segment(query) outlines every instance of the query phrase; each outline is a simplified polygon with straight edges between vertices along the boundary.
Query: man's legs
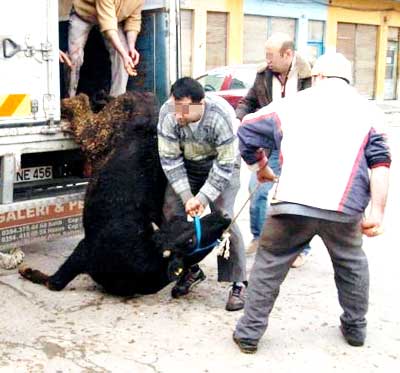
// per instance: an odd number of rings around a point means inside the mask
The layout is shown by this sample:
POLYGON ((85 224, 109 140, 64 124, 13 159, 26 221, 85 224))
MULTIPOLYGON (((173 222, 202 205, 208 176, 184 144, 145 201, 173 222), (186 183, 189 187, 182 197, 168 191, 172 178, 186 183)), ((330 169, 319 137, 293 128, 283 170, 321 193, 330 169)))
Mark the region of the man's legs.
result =
MULTIPOLYGON (((253 253, 257 249, 267 214, 268 206, 268 194, 274 183, 267 182, 258 184, 256 173, 252 173, 249 182, 249 192, 253 194, 250 200, 250 229, 253 236, 253 239, 245 251, 249 254, 253 253)), ((273 170, 276 175, 280 175, 279 155, 279 151, 275 150, 271 152, 269 159, 269 165, 273 170)))
POLYGON ((338 292, 339 302, 344 312, 340 317, 343 333, 347 341, 352 345, 361 346, 364 342, 366 334, 366 328, 367 322, 365 317, 368 310, 369 284, 369 273, 367 257, 362 249, 362 237, 359 222, 353 223, 341 223, 322 221, 321 224, 320 235, 325 244, 328 249, 333 264, 335 275, 335 280, 338 292))
MULTIPOLYGON (((246 281, 246 261, 243 238, 238 225, 235 223, 231 226, 230 233, 230 255, 228 259, 218 256, 218 281, 233 282, 241 282, 246 281)), ((235 167, 231 180, 229 185, 210 206, 211 210, 216 210, 228 215, 232 220, 234 216, 234 207, 235 199, 240 187, 240 169, 235 167)))
MULTIPOLYGON (((126 92, 126 89, 129 76, 124 67, 123 61, 118 53, 115 49, 107 39, 105 39, 105 44, 110 56, 111 66, 111 81, 110 96, 115 97, 122 94, 126 92)), ((126 36, 123 30, 122 24, 118 24, 118 35, 123 46, 128 52, 128 45, 127 41, 126 36)))
POLYGON ((70 77, 68 91, 69 97, 75 97, 78 86, 81 66, 83 65, 84 59, 84 48, 88 38, 90 31, 93 26, 91 23, 86 22, 79 17, 73 12, 70 17, 68 46, 69 54, 72 63, 72 67, 70 73, 70 77))
POLYGON ((289 271, 291 264, 298 254, 301 249, 299 247, 313 237, 317 228, 318 220, 300 216, 290 215, 280 215, 278 216, 269 216, 264 229, 253 267, 251 271, 245 306, 244 310, 244 314, 237 324, 234 336, 240 348, 240 340, 247 340, 258 342, 266 330, 268 323, 268 318, 279 292, 280 286, 289 271))

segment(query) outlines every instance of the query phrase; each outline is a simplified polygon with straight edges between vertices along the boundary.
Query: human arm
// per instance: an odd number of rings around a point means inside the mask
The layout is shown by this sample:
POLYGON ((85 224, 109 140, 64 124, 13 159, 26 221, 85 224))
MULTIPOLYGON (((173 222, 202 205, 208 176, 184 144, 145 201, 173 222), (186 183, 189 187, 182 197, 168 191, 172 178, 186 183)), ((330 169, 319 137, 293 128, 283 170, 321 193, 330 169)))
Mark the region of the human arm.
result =
MULTIPOLYGON (((133 62, 139 58, 135 55, 130 57, 130 51, 126 50, 119 36, 118 31, 118 20, 116 12, 115 4, 113 0, 100 0, 96 2, 97 18, 100 26, 100 30, 103 32, 104 36, 108 39, 112 46, 117 52, 120 56, 123 61, 125 69, 129 75, 136 75, 135 64, 137 63, 133 62)), ((136 29, 132 29, 136 34, 136 36, 140 29, 140 20, 138 25, 136 25, 136 29)))
POLYGON ((135 64, 133 59, 125 49, 119 37, 118 32, 119 31, 113 30, 105 30, 104 34, 108 40, 109 40, 113 47, 118 53, 123 61, 125 69, 129 75, 136 75, 135 64))
POLYGON ((136 48, 136 41, 138 33, 137 31, 127 31, 128 51, 129 56, 131 57, 134 64, 137 65, 139 62, 140 55, 136 48))
POLYGON ((389 183, 389 168, 385 166, 381 166, 372 169, 370 178, 371 192, 371 206, 367 217, 363 221, 361 225, 363 234, 369 237, 372 237, 380 234, 383 232, 382 225, 386 203, 389 183))
POLYGON ((193 197, 190 186, 184 162, 182 151, 180 147, 179 134, 179 128, 174 117, 168 110, 169 100, 162 107, 160 111, 158 125, 158 148, 161 165, 170 185, 180 197, 184 205, 185 205, 187 201, 193 197))
POLYGON ((238 119, 242 120, 244 116, 250 113, 252 113, 259 109, 259 106, 256 93, 255 84, 255 82, 252 87, 249 90, 246 96, 241 99, 240 100, 236 108, 235 112, 238 119))
POLYGON ((124 27, 127 37, 129 54, 136 66, 139 62, 140 57, 139 53, 136 48, 136 43, 137 37, 141 29, 141 12, 145 1, 139 1, 137 6, 126 20, 125 19, 124 27))
POLYGON ((266 156, 264 149, 278 149, 282 138, 281 131, 278 129, 279 125, 279 118, 275 112, 271 112, 269 109, 265 108, 254 114, 249 115, 245 117, 238 131, 239 145, 239 149, 242 157, 252 171, 256 171, 260 182, 275 181, 276 177, 273 171, 268 165, 268 159, 266 156))
POLYGON ((365 154, 368 165, 371 169, 370 181, 371 199, 371 205, 368 215, 361 224, 362 232, 369 237, 375 236, 383 233, 382 224, 387 197, 389 182, 389 170, 391 163, 391 158, 390 151, 385 134, 373 128, 370 132, 368 141, 365 148, 365 154))

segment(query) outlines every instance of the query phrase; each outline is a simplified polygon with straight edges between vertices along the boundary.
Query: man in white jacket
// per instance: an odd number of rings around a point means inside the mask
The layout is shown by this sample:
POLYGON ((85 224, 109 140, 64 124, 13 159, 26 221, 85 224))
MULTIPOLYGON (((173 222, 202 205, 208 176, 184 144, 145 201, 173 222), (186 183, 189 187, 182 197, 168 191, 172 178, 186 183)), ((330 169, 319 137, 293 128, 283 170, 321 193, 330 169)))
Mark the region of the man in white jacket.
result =
POLYGON ((362 234, 373 236, 380 234, 388 187, 388 178, 391 159, 383 127, 383 116, 377 107, 359 95, 350 85, 352 73, 350 62, 340 53, 331 53, 320 57, 313 68, 313 87, 271 104, 255 113, 246 115, 238 132, 241 155, 248 165, 256 171, 260 181, 276 180, 275 176, 262 149, 279 149, 282 161, 282 168, 268 220, 263 232, 250 277, 244 314, 237 324, 233 338, 243 353, 256 353, 258 342, 267 328, 269 315, 291 264, 299 253, 301 245, 319 235, 328 249, 333 264, 339 299, 343 312, 340 318, 342 335, 351 346, 363 346, 366 335, 366 315, 368 308, 369 280, 368 263, 362 248, 362 234), (371 198, 371 207, 368 215, 364 220, 363 213, 371 198), (312 165, 312 170, 304 168, 304 164, 312 165))

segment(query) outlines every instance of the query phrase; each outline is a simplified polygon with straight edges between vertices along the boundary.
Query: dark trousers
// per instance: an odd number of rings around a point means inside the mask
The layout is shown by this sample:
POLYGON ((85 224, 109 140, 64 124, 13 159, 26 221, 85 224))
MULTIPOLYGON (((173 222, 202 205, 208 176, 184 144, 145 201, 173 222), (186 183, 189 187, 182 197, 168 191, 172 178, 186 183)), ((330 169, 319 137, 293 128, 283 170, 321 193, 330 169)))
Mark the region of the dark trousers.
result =
POLYGON ((260 244, 250 276, 244 312, 236 327, 235 335, 239 338, 247 338, 255 340, 259 340, 264 333, 268 325, 268 318, 279 292, 280 286, 287 274, 291 265, 301 250, 300 247, 317 235, 321 237, 331 257, 335 275, 335 281, 338 292, 339 302, 344 312, 340 318, 343 325, 352 327, 365 328, 366 324, 365 316, 368 309, 369 279, 368 260, 362 249, 362 236, 360 228, 360 222, 352 223, 342 223, 325 220, 294 215, 278 215, 276 216, 269 216, 263 232, 260 244))

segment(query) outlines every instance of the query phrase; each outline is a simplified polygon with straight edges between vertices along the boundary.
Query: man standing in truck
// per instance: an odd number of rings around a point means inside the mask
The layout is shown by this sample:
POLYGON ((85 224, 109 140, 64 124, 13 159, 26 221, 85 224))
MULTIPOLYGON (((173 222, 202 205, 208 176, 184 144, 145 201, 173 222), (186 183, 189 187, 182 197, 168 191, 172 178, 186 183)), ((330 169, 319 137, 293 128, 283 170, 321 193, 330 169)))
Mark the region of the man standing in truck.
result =
POLYGON ((135 67, 139 62, 140 55, 136 49, 136 40, 141 28, 141 12, 144 4, 144 0, 73 0, 73 6, 70 17, 69 38, 69 53, 72 63, 69 86, 69 97, 75 96, 78 87, 80 70, 84 60, 84 48, 88 38, 90 30, 96 25, 99 25, 100 30, 104 36, 106 46, 110 55, 111 65, 111 84, 110 95, 114 97, 119 95, 125 92, 129 75, 136 75, 135 67))

